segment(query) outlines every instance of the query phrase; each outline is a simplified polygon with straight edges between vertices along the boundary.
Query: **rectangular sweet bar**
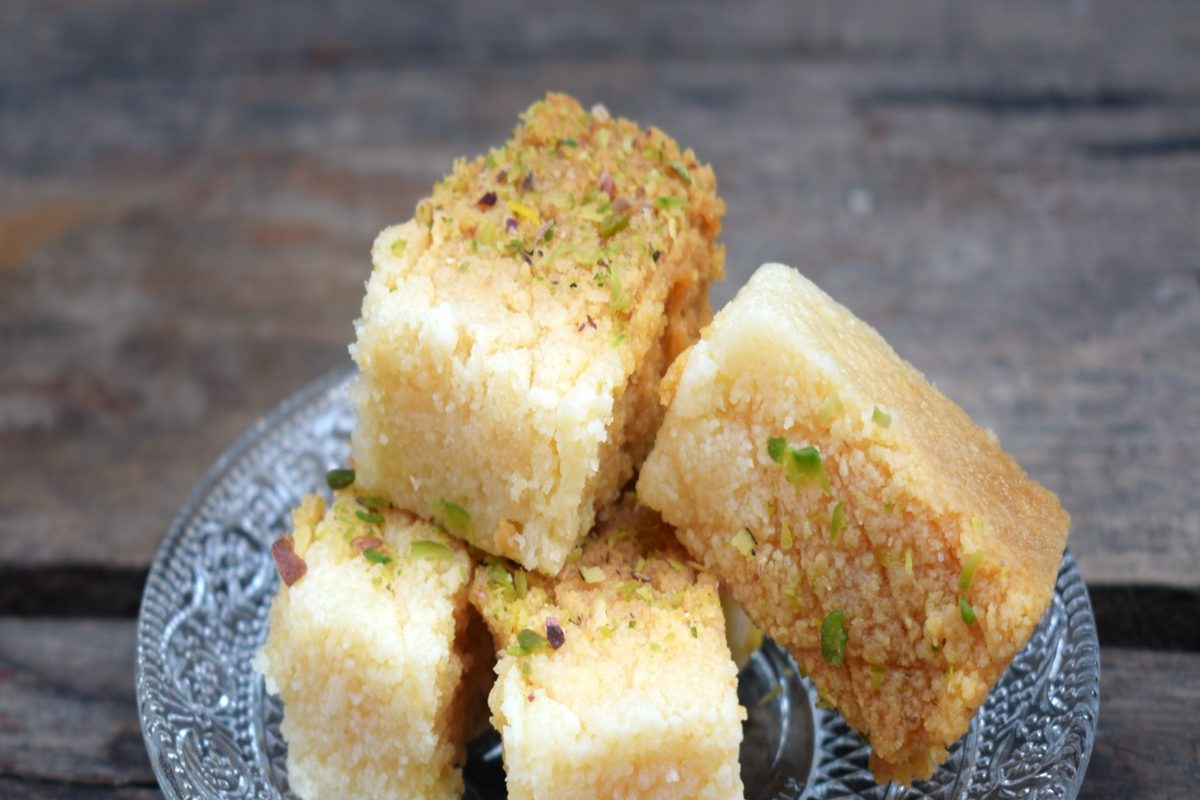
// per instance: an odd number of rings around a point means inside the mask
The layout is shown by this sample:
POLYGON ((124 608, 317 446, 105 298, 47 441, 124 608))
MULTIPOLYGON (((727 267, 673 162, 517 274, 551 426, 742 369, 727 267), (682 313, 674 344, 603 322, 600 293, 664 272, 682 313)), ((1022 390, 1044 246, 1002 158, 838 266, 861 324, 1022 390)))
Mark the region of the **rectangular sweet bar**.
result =
POLYGON ((361 484, 485 550, 555 575, 569 551, 589 532, 597 509, 612 501, 646 455, 662 414, 656 397, 661 374, 710 318, 707 285, 722 274, 724 249, 715 243, 723 210, 712 171, 655 127, 644 130, 599 108, 588 113, 569 97, 552 94, 526 111, 508 144, 472 161, 461 161, 418 207, 415 219, 383 231, 374 243, 372 271, 352 351, 362 374, 353 395, 359 421, 353 435, 353 455, 361 484))
POLYGON ((487 632, 467 601, 473 564, 464 545, 436 528, 373 498, 351 491, 339 492, 327 513, 320 498, 308 496, 294 513, 293 534, 278 541, 272 550, 284 581, 271 606, 268 638, 254 664, 285 704, 282 731, 288 746, 288 774, 292 789, 305 800, 406 797, 428 800, 456 800, 462 795, 465 740, 481 726, 492 661, 487 632))
POLYGON ((1033 630, 1050 600, 1070 521, 1054 495, 1030 479, 997 442, 891 349, 877 333, 791 268, 767 264, 716 318, 701 341, 680 357, 662 383, 669 410, 638 481, 639 497, 675 526, 689 551, 717 574, 764 632, 788 647, 824 695, 872 743, 872 770, 879 780, 925 778, 946 756, 946 746, 965 732, 971 717, 1033 630))
POLYGON ((501 734, 509 797, 515 800, 570 798, 742 798, 738 757, 745 711, 737 703, 736 671, 725 636, 724 619, 715 579, 695 568, 669 528, 649 509, 635 508, 629 500, 602 513, 598 530, 577 550, 555 580, 513 569, 498 561, 477 570, 472 598, 492 631, 499 652, 496 683, 489 698, 493 724, 501 734))

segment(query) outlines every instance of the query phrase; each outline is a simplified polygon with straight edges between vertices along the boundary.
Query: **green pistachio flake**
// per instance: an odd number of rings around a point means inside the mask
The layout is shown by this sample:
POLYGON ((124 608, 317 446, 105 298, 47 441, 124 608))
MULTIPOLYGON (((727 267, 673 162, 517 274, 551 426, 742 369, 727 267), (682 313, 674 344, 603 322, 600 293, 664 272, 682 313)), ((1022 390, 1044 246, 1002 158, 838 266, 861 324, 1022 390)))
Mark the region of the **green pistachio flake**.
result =
POLYGON ((969 590, 974 577, 984 558, 984 551, 976 551, 969 556, 963 564, 957 584, 960 591, 965 591, 969 590))
POLYGON ((443 528, 453 534, 471 541, 472 536, 472 521, 471 514, 461 505, 441 498, 434 505, 434 513, 443 528))
POLYGON ((781 437, 770 437, 767 441, 767 452, 772 461, 781 464, 787 451, 787 443, 785 438, 781 437))
POLYGON ((794 535, 787 523, 785 521, 782 525, 780 540, 780 544, 782 548, 789 549, 794 545, 794 535))
POLYGON ((912 578, 914 574, 913 569, 913 556, 911 546, 906 546, 903 551, 904 563, 904 569, 907 575, 912 578))
POLYGON ((533 630, 527 628, 521 630, 517 635, 517 641, 519 646, 527 652, 529 652, 549 646, 549 642, 545 637, 533 630))
POLYGON ((824 471, 820 452, 814 447, 810 445, 800 449, 790 448, 787 461, 787 477, 789 481, 794 483, 804 479, 814 482, 824 488, 829 488, 829 481, 824 471))
POLYGON ((754 536, 748 528, 742 528, 731 538, 731 545, 746 558, 753 558, 756 553, 756 547, 757 543, 754 536))
POLYGON ((842 611, 835 610, 829 613, 822 622, 820 633, 820 646, 821 654, 826 663, 835 667, 843 666, 848 635, 844 623, 844 615, 842 611))
POLYGON ((412 557, 424 560, 441 560, 450 557, 451 551, 449 547, 440 542, 428 540, 414 540, 411 544, 412 557))
POLYGON ((674 208, 684 208, 688 206, 688 202, 686 198, 680 198, 669 196, 656 198, 654 202, 655 207, 664 210, 668 210, 674 208))
POLYGON ((697 626, 693 625, 689 627, 691 638, 698 638, 698 631, 697 626))
POLYGON ((608 215, 598 226, 598 232, 601 237, 607 239, 619 232, 624 230, 629 226, 630 218, 627 213, 622 212, 608 215))
POLYGON ((590 584, 603 582, 606 578, 606 574, 602 568, 593 566, 585 566, 580 568, 580 575, 585 582, 590 584))
POLYGON ((968 625, 974 624, 977 620, 976 614, 971 606, 968 602, 965 597, 959 597, 959 606, 960 614, 964 623, 968 625))
POLYGON ((517 599, 523 599, 527 596, 528 582, 527 573, 523 570, 519 569, 515 571, 514 580, 514 589, 517 599))
POLYGON ((578 142, 573 138, 568 137, 559 140, 559 145, 573 148, 578 147, 578 142))
POLYGON ((371 496, 369 497, 360 497, 356 499, 356 502, 364 507, 369 511, 376 512, 390 508, 390 502, 385 498, 377 496, 371 496))
POLYGON ((381 514, 362 510, 356 510, 355 514, 358 519, 371 524, 381 524, 385 521, 385 517, 381 514))
POLYGON ((370 562, 378 564, 387 564, 393 560, 383 552, 377 549, 368 549, 363 551, 363 556, 370 562))
POLYGON ((487 574, 491 582, 504 587, 513 588, 514 584, 512 575, 498 562, 493 562, 489 565, 487 574))
POLYGON ((671 161, 668 167, 687 183, 691 184, 692 180, 685 164, 681 161, 671 161))
POLYGON ((835 542, 840 538, 845 526, 845 503, 839 500, 835 505, 831 514, 831 541, 835 542))
POLYGON ((872 420, 875 425, 885 429, 889 427, 891 423, 891 416, 875 405, 872 415, 872 420))
POLYGON ((396 239, 392 244, 390 248, 392 255, 397 258, 401 257, 405 250, 406 249, 407 241, 403 239, 396 239))
POLYGON ((354 483, 356 475, 354 469, 339 469, 330 470, 326 474, 326 482, 330 489, 335 490, 339 490, 348 487, 354 483))

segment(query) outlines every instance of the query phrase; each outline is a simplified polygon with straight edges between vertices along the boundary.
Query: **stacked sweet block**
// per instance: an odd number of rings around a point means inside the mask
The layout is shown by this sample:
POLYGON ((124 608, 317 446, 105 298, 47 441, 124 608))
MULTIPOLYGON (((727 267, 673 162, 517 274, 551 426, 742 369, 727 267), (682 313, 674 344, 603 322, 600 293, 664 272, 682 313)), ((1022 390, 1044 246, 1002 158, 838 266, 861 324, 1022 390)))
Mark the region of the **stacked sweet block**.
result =
POLYGON ((359 368, 352 468, 330 472, 333 505, 307 498, 296 513, 294 531, 272 548, 282 580, 257 666, 282 699, 292 785, 303 798, 459 797, 465 743, 489 718, 501 738, 510 797, 741 798, 738 752, 745 713, 736 703, 736 662, 761 638, 735 605, 727 624, 720 591, 742 603, 754 623, 788 648, 852 725, 871 735, 877 777, 905 781, 931 772, 1030 632, 1048 601, 1068 522, 1057 502, 866 326, 788 267, 765 267, 709 327, 708 285, 722 276, 724 251, 716 241, 723 211, 712 170, 663 134, 553 94, 527 109, 509 142, 472 161, 458 161, 407 222, 379 234, 353 353, 359 368))

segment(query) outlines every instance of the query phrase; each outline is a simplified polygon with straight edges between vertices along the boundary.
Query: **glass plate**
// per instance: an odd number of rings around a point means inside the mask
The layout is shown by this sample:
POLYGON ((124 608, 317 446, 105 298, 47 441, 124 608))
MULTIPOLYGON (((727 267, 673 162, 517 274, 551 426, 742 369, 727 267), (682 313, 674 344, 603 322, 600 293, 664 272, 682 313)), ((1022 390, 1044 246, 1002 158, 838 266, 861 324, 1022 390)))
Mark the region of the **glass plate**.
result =
MULTIPOLYGON (((170 528, 150 572, 139 615, 136 674, 140 719, 150 759, 167 800, 292 797, 286 775, 286 746, 280 734, 281 707, 251 668, 251 657, 265 637, 268 606, 278 581, 268 547, 289 525, 291 508, 304 493, 323 489, 326 469, 346 463, 353 418, 345 390, 353 374, 341 371, 315 382, 259 421, 219 459, 187 501, 170 528)), ((747 798, 762 798, 1072 798, 1077 795, 1092 748, 1099 712, 1099 652, 1092 610, 1080 573, 1068 551, 1061 565, 1053 601, 1027 647, 1017 657, 933 779, 910 788, 874 785, 867 767, 868 747, 834 712, 817 708, 815 689, 799 676, 787 652, 768 641, 739 675, 739 699, 749 712, 741 756, 747 798)), ((465 774, 469 799, 505 796, 495 733, 473 742, 465 774)))

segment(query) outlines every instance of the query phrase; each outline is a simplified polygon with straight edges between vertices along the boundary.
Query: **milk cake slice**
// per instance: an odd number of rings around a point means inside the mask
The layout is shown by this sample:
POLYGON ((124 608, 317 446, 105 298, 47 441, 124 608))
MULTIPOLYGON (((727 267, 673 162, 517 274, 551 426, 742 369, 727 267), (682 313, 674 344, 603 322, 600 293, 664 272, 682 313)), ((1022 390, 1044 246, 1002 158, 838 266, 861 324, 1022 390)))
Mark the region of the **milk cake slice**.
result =
POLYGON ((596 510, 613 501, 644 458, 662 415, 656 394, 663 371, 711 317, 706 288, 722 273, 724 252, 716 242, 723 210, 712 171, 660 130, 609 117, 602 108, 587 112, 565 95, 551 95, 526 110, 510 141, 482 157, 459 162, 418 206, 414 220, 384 230, 373 245, 373 264, 353 352, 362 374, 353 395, 358 418, 352 451, 361 484, 485 549, 552 576, 592 526, 596 510))
POLYGON ((436 528, 373 498, 349 491, 339 492, 327 513, 320 498, 308 496, 294 513, 294 532, 272 548, 284 579, 271 606, 268 639, 256 657, 255 667, 265 676, 268 690, 283 698, 282 732, 288 745, 288 771, 291 787, 303 800, 345 800, 396 797, 448 800, 462 796, 465 740, 480 728, 492 662, 489 634, 467 601, 473 564, 464 545, 436 528))
POLYGON ((575 553, 554 581, 498 561, 477 570, 472 598, 492 630, 498 650, 497 681, 489 697, 493 725, 501 734, 509 797, 515 800, 582 798, 742 798, 738 758, 745 712, 737 703, 736 668, 730 656, 716 580, 689 563, 687 554, 655 513, 626 501, 624 505, 604 511, 597 531, 575 553))
POLYGON ((997 442, 891 349, 878 334, 793 269, 766 264, 716 318, 699 342, 675 362, 662 385, 669 411, 638 482, 639 497, 675 526, 691 554, 720 577, 759 627, 791 650, 824 695, 872 743, 872 769, 879 780, 928 777, 1031 633, 1050 600, 1070 523, 1056 496, 1031 480, 997 442))

